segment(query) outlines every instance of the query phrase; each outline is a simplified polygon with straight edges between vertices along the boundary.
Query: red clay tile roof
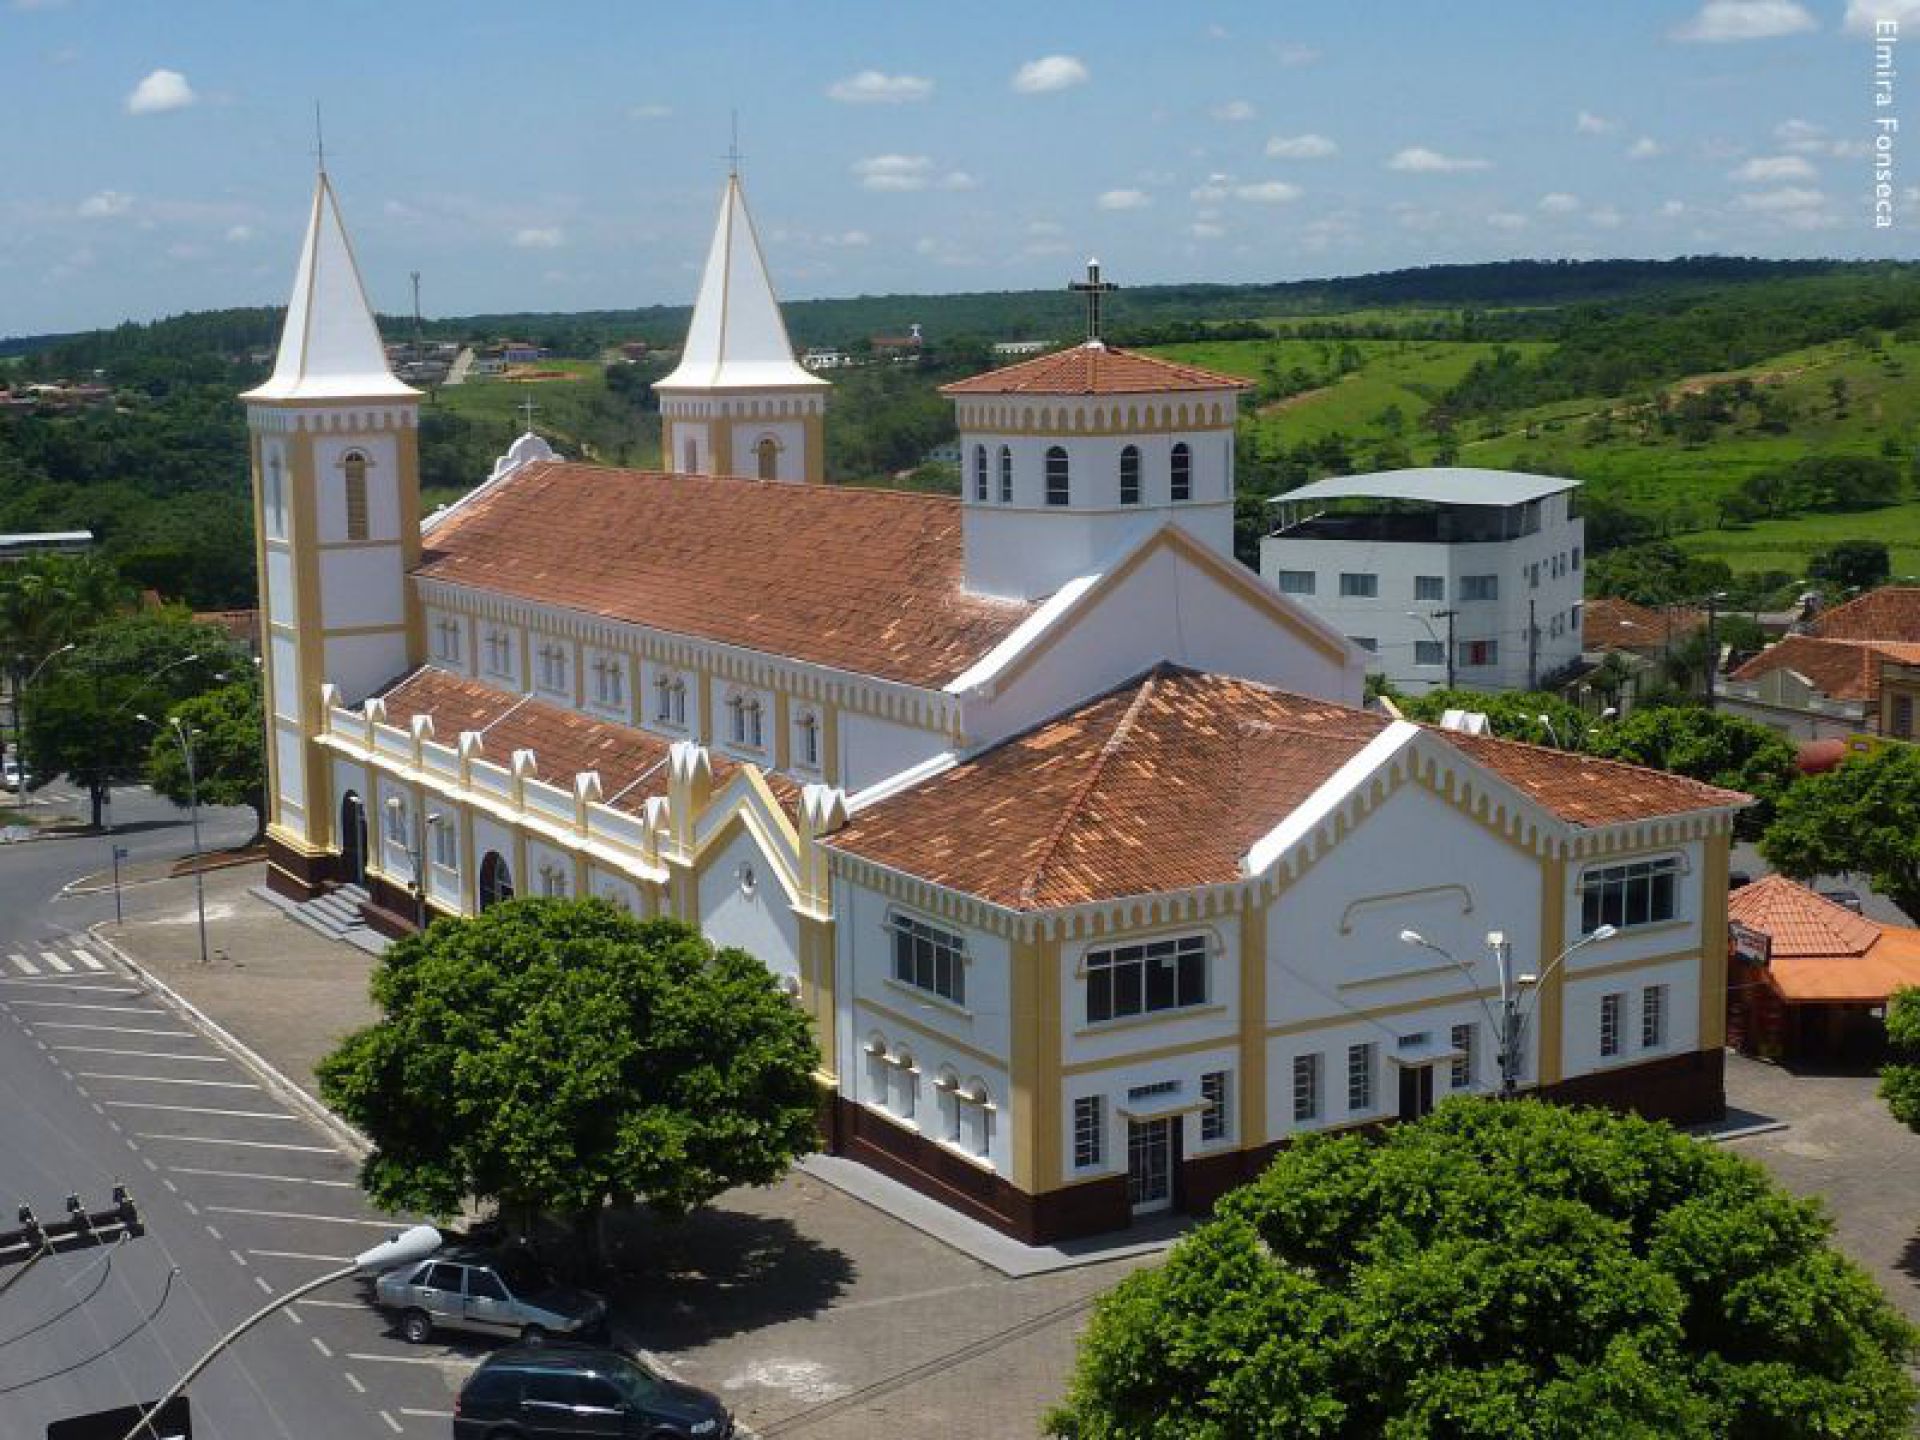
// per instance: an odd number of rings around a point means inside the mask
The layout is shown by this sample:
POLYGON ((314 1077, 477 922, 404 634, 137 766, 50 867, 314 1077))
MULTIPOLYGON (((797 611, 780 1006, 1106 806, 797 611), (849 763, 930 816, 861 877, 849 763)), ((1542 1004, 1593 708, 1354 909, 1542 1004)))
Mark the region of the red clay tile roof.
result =
POLYGON ((1254 387, 1246 379, 1091 342, 1046 354, 940 387, 946 395, 1005 394, 1081 395, 1152 393, 1178 391, 1246 390, 1254 387))
POLYGON ((1872 700, 1879 694, 1881 664, 1884 658, 1907 664, 1920 663, 1920 644, 1828 638, 1790 634, 1741 665, 1730 678, 1742 681, 1752 681, 1784 667, 1804 676, 1822 696, 1840 700, 1872 700))
POLYGON ((1870 921, 1781 876, 1769 875, 1732 893, 1728 902, 1729 918, 1767 934, 1772 944, 1766 979, 1787 1001, 1883 1003, 1895 989, 1920 983, 1920 930, 1870 921))
MULTIPOLYGON (((827 843, 839 849, 1011 909, 1044 909, 1233 881, 1245 853, 1389 724, 1386 717, 1236 679, 1166 665, 859 813, 827 843)), ((1533 747, 1434 731, 1574 824, 1587 825, 1742 803, 1746 797, 1679 778, 1533 747)))
POLYGON ((1810 626, 1812 633, 1822 638, 1903 642, 1920 644, 1920 587, 1887 586, 1869 592, 1820 614, 1810 626))
POLYGON ((1658 649, 1683 639, 1707 623, 1704 613, 1684 607, 1650 608, 1620 597, 1603 596, 1587 600, 1582 611, 1583 649, 1590 651, 1658 649))
POLYGON ((916 686, 938 688, 958 676, 1010 633, 1035 608, 1027 603, 982 598, 964 593, 960 503, 949 496, 655 473, 555 462, 528 466, 454 511, 425 534, 421 576, 916 686))

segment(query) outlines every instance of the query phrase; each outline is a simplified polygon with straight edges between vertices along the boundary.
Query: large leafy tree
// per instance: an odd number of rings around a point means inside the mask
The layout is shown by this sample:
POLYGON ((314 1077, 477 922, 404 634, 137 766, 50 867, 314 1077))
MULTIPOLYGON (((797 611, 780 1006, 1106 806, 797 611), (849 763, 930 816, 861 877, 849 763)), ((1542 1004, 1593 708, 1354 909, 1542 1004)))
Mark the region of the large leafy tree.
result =
POLYGON ((86 630, 125 607, 132 595, 115 568, 93 553, 70 556, 43 556, 0 568, 0 666, 4 666, 14 703, 13 726, 17 732, 22 687, 60 647, 76 641, 86 630))
POLYGON ((1659 705, 1639 708, 1620 721, 1600 728, 1591 738, 1590 749, 1594 754, 1659 769, 1755 796, 1757 803, 1737 816, 1734 830, 1743 838, 1757 838, 1772 818, 1777 801, 1798 775, 1795 748, 1776 731, 1743 718, 1691 705, 1659 705))
POLYGON ((1891 1058, 1881 1071, 1880 1094, 1897 1120, 1920 1133, 1920 987, 1905 987, 1895 992, 1888 1005, 1885 1023, 1891 1058))
POLYGON ((134 779, 143 773, 156 720, 177 703, 220 684, 219 676, 251 669, 251 661, 219 629, 195 622, 184 610, 155 610, 120 616, 95 625, 69 652, 56 658, 24 698, 25 750, 33 769, 42 775, 64 773, 90 793, 93 825, 101 824, 104 794, 112 783, 134 779))
POLYGON ((175 705, 169 713, 165 731, 153 735, 146 758, 145 781, 158 793, 183 807, 196 797, 201 804, 253 808, 258 830, 265 830, 266 774, 264 714, 258 671, 250 665, 224 685, 175 705), (183 733, 193 755, 193 774, 190 782, 186 747, 177 736, 183 733))
POLYGON ((1050 1418, 1051 1433, 1087 1440, 1127 1437, 1568 1437, 1904 1437, 1918 1392, 1904 1370, 1917 1336, 1861 1270, 1834 1250, 1819 1202, 1788 1196, 1753 1163, 1649 1121, 1540 1103, 1466 1100, 1384 1137, 1308 1137, 1280 1155, 1262 1177, 1223 1200, 1217 1217, 1180 1242, 1163 1266, 1131 1275, 1101 1301, 1083 1341, 1067 1400, 1050 1418))
POLYGON ((373 978, 373 994, 384 1018, 347 1038, 318 1068, 324 1098, 374 1142, 361 1182, 381 1205, 448 1216, 469 1199, 496 1202, 510 1217, 554 1213, 589 1221, 605 1205, 645 1202, 667 1216, 680 1216, 735 1185, 770 1183, 817 1143, 816 1049, 805 1018, 759 961, 739 949, 714 949, 691 926, 672 920, 637 921, 601 900, 526 899, 502 903, 471 919, 443 920, 390 948, 373 978))
POLYGON ((1780 798, 1773 820, 1761 840, 1762 854, 1777 870, 1799 880, 1852 871, 1868 874, 1873 887, 1911 916, 1920 917, 1920 748, 1892 743, 1864 756, 1854 756, 1827 773, 1801 779, 1780 798))

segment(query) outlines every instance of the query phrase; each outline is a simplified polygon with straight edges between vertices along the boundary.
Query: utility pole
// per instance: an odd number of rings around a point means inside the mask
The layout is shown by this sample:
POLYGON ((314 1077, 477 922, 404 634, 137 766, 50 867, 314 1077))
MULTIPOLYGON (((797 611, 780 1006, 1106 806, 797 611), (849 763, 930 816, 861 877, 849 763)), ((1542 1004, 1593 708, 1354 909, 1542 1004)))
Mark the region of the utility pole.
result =
POLYGON ((1705 686, 1705 706, 1710 712, 1716 708, 1716 690, 1719 649, 1717 634, 1717 603, 1726 597, 1724 592, 1713 592, 1706 597, 1707 621, 1707 648, 1705 686))
POLYGON ((1511 945, 1502 931, 1491 931, 1487 936, 1487 943, 1495 958, 1499 990, 1499 1027, 1497 1056, 1500 1079, 1500 1094, 1503 1099, 1512 1099, 1517 1092, 1521 1059, 1520 1040, 1522 1020, 1519 1002, 1519 992, 1514 982, 1511 961, 1511 945))
POLYGON ((1445 660, 1446 670, 1446 687, 1450 692, 1455 686, 1456 649, 1455 644, 1455 618, 1458 612, 1452 606, 1434 613, 1438 617, 1445 618, 1447 635, 1445 660))
POLYGON ((18 1265, 24 1268, 0 1286, 0 1293, 17 1281, 21 1273, 47 1256, 107 1244, 146 1233, 131 1195, 123 1184, 113 1185, 111 1206, 89 1213, 75 1192, 65 1198, 66 1219, 54 1222, 39 1222, 30 1205, 21 1205, 17 1211, 18 1228, 0 1232, 0 1267, 18 1265))
POLYGON ((1528 604, 1529 615, 1527 635, 1528 653, 1528 691, 1537 690, 1538 645, 1539 632, 1536 620, 1536 601, 1530 597, 1528 604))

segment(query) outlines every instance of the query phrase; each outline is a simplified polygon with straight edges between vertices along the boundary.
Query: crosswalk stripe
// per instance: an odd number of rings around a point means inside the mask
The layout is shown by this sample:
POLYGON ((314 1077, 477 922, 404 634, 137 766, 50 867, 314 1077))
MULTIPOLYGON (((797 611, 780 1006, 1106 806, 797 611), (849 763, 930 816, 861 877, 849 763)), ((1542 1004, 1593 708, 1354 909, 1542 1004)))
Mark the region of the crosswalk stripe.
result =
POLYGON ((85 950, 75 949, 72 954, 88 969, 101 972, 107 968, 105 964, 91 953, 85 950))
POLYGON ((54 952, 44 950, 40 955, 41 960, 60 973, 72 973, 73 965, 54 952))
POLYGON ((41 972, 24 954, 14 953, 9 956, 10 962, 24 975, 34 976, 41 972))

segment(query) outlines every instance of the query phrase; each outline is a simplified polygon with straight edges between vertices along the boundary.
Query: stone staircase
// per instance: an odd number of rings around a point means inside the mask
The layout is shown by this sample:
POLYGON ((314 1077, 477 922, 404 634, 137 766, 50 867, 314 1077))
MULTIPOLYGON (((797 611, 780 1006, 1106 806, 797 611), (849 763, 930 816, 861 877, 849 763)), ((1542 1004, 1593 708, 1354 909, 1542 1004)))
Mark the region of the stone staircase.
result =
POLYGON ((291 916, 327 938, 348 943, 375 955, 385 950, 387 942, 367 925, 360 908, 370 900, 369 891, 358 885, 346 883, 309 901, 285 907, 291 916))

